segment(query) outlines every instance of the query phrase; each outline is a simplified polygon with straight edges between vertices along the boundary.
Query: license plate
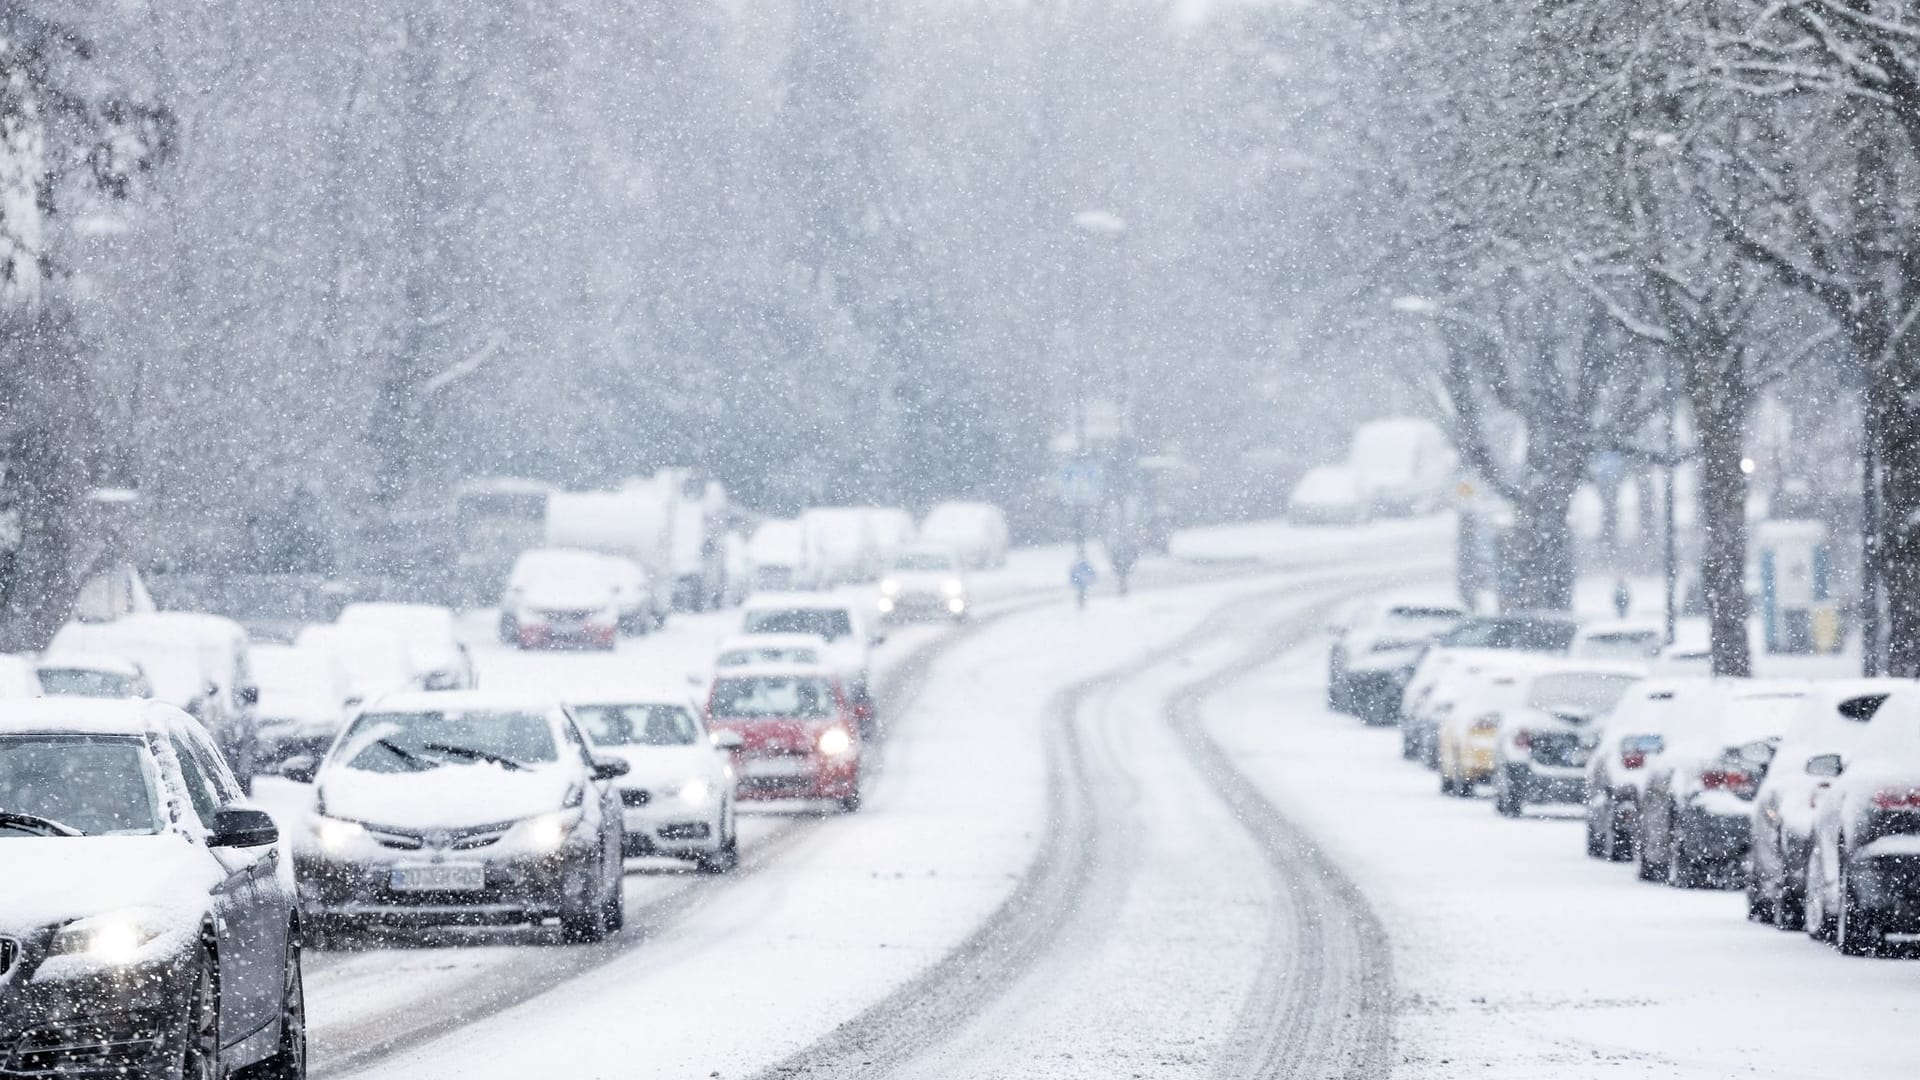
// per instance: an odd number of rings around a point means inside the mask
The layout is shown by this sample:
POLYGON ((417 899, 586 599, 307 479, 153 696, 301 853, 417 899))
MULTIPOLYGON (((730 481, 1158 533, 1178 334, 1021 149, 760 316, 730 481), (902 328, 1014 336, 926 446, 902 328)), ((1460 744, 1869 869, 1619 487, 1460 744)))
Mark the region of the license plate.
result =
POLYGON ((750 759, 744 764, 745 774, 748 778, 787 778, 812 775, 812 768, 806 759, 795 757, 750 759))
POLYGON ((390 887, 395 891, 427 891, 444 892, 481 890, 485 883, 485 871, 482 865, 467 863, 444 864, 398 867, 391 872, 390 887))

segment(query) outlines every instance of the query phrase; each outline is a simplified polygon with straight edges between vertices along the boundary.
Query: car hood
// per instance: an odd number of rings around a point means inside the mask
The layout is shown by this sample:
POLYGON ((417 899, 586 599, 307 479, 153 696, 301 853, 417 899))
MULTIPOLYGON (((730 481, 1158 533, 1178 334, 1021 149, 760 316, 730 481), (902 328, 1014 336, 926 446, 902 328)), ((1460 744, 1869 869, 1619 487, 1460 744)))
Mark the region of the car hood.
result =
POLYGON ((341 767, 326 769, 317 786, 327 816, 402 829, 457 828, 509 822, 559 809, 576 779, 573 772, 555 763, 516 771, 486 763, 446 765, 422 772, 376 773, 341 767))
POLYGON ((630 771, 616 782, 622 787, 655 788, 675 784, 697 777, 712 778, 721 772, 721 755, 709 746, 696 744, 683 746, 601 746, 594 749, 597 756, 617 758, 628 763, 630 771))
POLYGON ((203 848, 175 832, 154 835, 53 838, 23 838, 0 840, 0 864, 5 866, 6 887, 0 890, 0 932, 25 933, 78 918, 131 907, 152 907, 176 912, 190 926, 204 909, 211 891, 225 876, 216 860, 203 848))

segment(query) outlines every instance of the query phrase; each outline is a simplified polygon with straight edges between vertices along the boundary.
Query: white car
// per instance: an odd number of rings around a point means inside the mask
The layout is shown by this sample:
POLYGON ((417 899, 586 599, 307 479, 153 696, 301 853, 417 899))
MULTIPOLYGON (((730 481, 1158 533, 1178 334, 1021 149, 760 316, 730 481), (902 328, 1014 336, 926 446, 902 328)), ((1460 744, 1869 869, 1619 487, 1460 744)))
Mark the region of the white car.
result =
POLYGON ((353 695, 338 656, 329 650, 263 643, 253 647, 253 670, 259 690, 258 715, 259 729, 258 768, 268 772, 293 757, 302 756, 318 759, 328 748, 347 718, 346 701, 353 695))
POLYGON ((410 651, 405 641, 389 630, 375 629, 347 630, 330 623, 303 627, 295 638, 295 646, 301 650, 330 653, 345 673, 348 694, 343 704, 349 712, 365 701, 407 689, 416 684, 410 651))
POLYGON ((807 633, 823 641, 822 664, 835 674, 848 696, 864 734, 870 734, 877 723, 869 686, 872 647, 885 639, 868 627, 860 605, 848 599, 818 594, 792 593, 756 595, 748 600, 742 612, 741 632, 746 635, 807 633))
POLYGON ((438 605, 380 602, 347 604, 336 619, 334 624, 348 631, 383 630, 392 632, 406 643, 415 672, 416 686, 426 690, 449 690, 472 689, 476 684, 475 673, 466 649, 458 640, 454 615, 450 609, 438 605))
POLYGON ((1650 761, 1658 755, 1670 738, 1680 739, 1689 728, 1717 712, 1720 698, 1734 687, 1735 680, 1718 680, 1701 676, 1651 677, 1633 686, 1614 708, 1588 755, 1586 849, 1591 856, 1617 862, 1631 860, 1650 761))
POLYGON ((41 693, 51 697, 73 696, 112 699, 150 698, 154 693, 139 664, 128 658, 114 653, 55 652, 44 655, 35 667, 41 693))
POLYGON ((643 692, 597 696, 571 702, 568 710, 593 743, 596 754, 625 761, 629 771, 615 782, 622 809, 626 857, 656 855, 691 860, 707 873, 723 873, 738 865, 734 778, 726 754, 740 745, 740 737, 734 732, 709 733, 697 707, 683 694, 643 692))
POLYGON ((34 662, 24 657, 8 654, 0 654, 0 698, 30 698, 42 696, 43 687, 34 662))
POLYGON ((1660 623, 1644 620, 1623 619, 1594 621, 1580 626, 1568 651, 1571 659, 1653 665, 1665 651, 1664 628, 1660 623))
POLYGON ((1328 707, 1352 713, 1370 723, 1387 722, 1397 715, 1399 702, 1422 654, 1466 615, 1454 605, 1396 602, 1369 604, 1343 627, 1329 652, 1328 707))
MULTIPOLYGON (((643 609, 651 600, 623 594, 621 571, 605 556, 584 549, 546 548, 523 552, 514 563, 500 607, 500 640, 524 649, 572 646, 614 649, 623 627, 636 617, 636 600, 643 609)), ((626 587, 629 594, 639 584, 627 577, 626 587)))
POLYGON ((1920 934, 1920 877, 1913 868, 1920 863, 1920 702, 1905 694, 1891 697, 1873 716, 1855 753, 1825 753, 1810 758, 1804 767, 1811 777, 1830 783, 1818 798, 1807 859, 1805 928, 1809 935, 1852 955, 1877 953, 1889 934, 1920 934))
POLYGON ((893 556, 878 584, 877 610, 884 619, 899 620, 924 617, 963 620, 969 613, 971 600, 964 561, 950 549, 927 544, 903 548, 893 556))
POLYGON ((774 663, 820 665, 827 643, 817 634, 789 633, 735 634, 723 639, 716 648, 714 663, 716 669, 774 663))
POLYGON ((1370 507, 1359 477, 1353 469, 1343 465, 1327 465, 1309 469, 1294 486, 1288 497, 1288 520, 1296 524, 1312 525, 1363 524, 1368 520, 1370 507))
POLYGON ((1524 703, 1501 713, 1493 743, 1494 808, 1504 816, 1517 817, 1531 803, 1585 804, 1589 756, 1612 712, 1624 695, 1644 677, 1644 668, 1638 665, 1554 660, 1542 660, 1529 677, 1524 703))
POLYGON ((948 548, 957 552, 969 569, 996 569, 1005 565, 1011 538, 1004 513, 998 506, 982 502, 951 501, 938 504, 931 508, 921 522, 918 535, 921 542, 948 548))

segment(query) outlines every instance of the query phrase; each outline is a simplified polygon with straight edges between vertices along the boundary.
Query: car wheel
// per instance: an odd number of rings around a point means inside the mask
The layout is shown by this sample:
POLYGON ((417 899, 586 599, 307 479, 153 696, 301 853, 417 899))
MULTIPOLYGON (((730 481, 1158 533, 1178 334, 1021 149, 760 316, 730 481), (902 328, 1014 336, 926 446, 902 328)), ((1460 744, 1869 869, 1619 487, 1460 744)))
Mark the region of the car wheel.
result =
POLYGON ((1647 882, 1659 882, 1665 878, 1667 871, 1665 864, 1655 855, 1644 816, 1634 840, 1635 855, 1637 860, 1636 873, 1639 880, 1647 882))
MULTIPOLYGON (((604 940, 607 934, 607 898, 602 893, 607 890, 604 884, 598 889, 588 882, 582 888, 582 894, 564 907, 561 917, 562 935, 567 942, 577 944, 591 944, 604 940)), ((598 866, 603 866, 603 860, 596 854, 595 861, 598 866)))
POLYGON ((1415 760, 1418 756, 1418 745, 1411 726, 1403 723, 1401 730, 1401 756, 1406 760, 1415 760))
POLYGON ((1805 928, 1806 916, 1804 887, 1796 882, 1783 864, 1777 884, 1772 896, 1772 921, 1776 928, 1785 931, 1799 931, 1805 928))
POLYGON ((1816 845, 1809 850, 1805 880, 1804 928, 1808 935, 1818 941, 1832 942, 1838 922, 1828 909, 1825 886, 1819 875, 1819 853, 1816 845))
POLYGON ((183 1080, 220 1080, 223 1071, 220 1066, 219 1053, 221 1042, 219 1027, 219 983, 216 965, 210 952, 203 947, 200 954, 186 1020, 182 1033, 183 1038, 178 1075, 183 1080))
MULTIPOLYGON (((1495 788, 1495 811, 1502 816, 1513 818, 1521 817, 1524 807, 1524 800, 1521 796, 1518 788, 1509 774, 1504 769, 1496 775, 1495 788)), ((1590 850, 1594 843, 1590 829, 1589 845, 1590 850)))
POLYGON ((307 1073, 307 1052, 306 1023, 300 954, 298 948, 290 950, 284 982, 279 1046, 273 1056, 260 1063, 256 1071, 248 1074, 256 1080, 305 1080, 307 1073))
POLYGON ((500 617, 497 627, 497 634, 499 642, 504 645, 517 645, 519 641, 519 630, 517 622, 511 615, 504 614, 500 617))
POLYGON ((1774 921, 1776 908, 1775 900, 1765 892, 1757 879, 1759 875, 1749 872, 1746 888, 1747 918, 1751 921, 1761 923, 1770 923, 1774 921))
POLYGON ((1850 956, 1874 956, 1880 951, 1884 938, 1878 919, 1859 902, 1852 887, 1851 875, 1843 858, 1841 863, 1836 892, 1840 898, 1833 940, 1841 952, 1850 956))
POLYGON ((1684 889, 1701 888, 1706 882, 1706 871, 1687 847, 1685 834, 1672 826, 1675 816, 1670 809, 1668 819, 1670 833, 1665 857, 1666 881, 1669 886, 1684 889))
POLYGON ((697 861, 698 868, 701 872, 709 874, 721 874, 730 872, 738 867, 739 861, 737 835, 729 835, 721 846, 713 852, 702 855, 697 861))
POLYGON ((861 795, 857 788, 853 792, 838 800, 838 805, 841 812, 846 813, 855 813, 861 808, 861 795))

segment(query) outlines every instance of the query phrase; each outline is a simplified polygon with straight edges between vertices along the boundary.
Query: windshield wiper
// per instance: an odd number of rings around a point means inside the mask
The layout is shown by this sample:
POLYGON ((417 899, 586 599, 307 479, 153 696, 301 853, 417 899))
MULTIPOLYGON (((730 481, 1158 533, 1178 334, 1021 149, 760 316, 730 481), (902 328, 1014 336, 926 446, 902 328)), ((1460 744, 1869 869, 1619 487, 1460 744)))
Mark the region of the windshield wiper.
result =
POLYGON ((375 744, 390 752, 415 771, 424 771, 434 768, 440 767, 441 763, 415 754, 387 738, 373 740, 375 744))
POLYGON ((84 831, 55 820, 37 815, 14 811, 0 810, 0 828, 9 828, 19 831, 36 833, 49 836, 76 837, 86 835, 84 831))
POLYGON ((511 771, 520 771, 527 767, 523 762, 488 751, 468 747, 437 743, 423 743, 421 749, 446 754, 469 760, 483 761, 498 765, 511 771))

